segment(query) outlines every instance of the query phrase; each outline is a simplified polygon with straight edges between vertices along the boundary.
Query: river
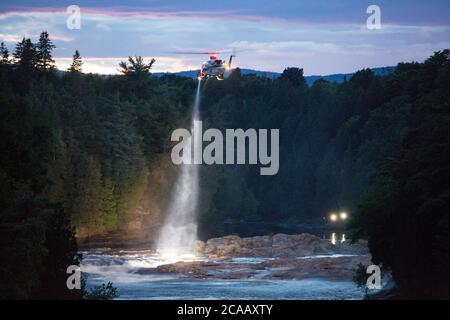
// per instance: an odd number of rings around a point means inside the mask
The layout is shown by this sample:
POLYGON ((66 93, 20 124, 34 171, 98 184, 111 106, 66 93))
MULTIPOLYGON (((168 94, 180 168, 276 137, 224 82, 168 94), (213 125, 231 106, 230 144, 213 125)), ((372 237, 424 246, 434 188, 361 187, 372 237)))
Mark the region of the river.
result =
MULTIPOLYGON (((98 249, 83 252, 83 261, 81 267, 82 272, 87 279, 86 284, 88 288, 111 281, 120 293, 119 299, 218 299, 222 300, 231 299, 359 299, 363 298, 363 292, 350 281, 334 281, 323 279, 281 280, 268 280, 257 277, 235 280, 213 279, 201 280, 178 274, 157 272, 156 268, 160 265, 174 262, 178 259, 164 259, 154 251, 149 249, 124 250, 98 249)), ((257 263, 263 259, 257 258, 238 258, 229 262, 235 262, 241 265, 257 263)), ((184 260, 202 258, 185 257, 184 260)), ((318 256, 312 258, 322 258, 318 256)))

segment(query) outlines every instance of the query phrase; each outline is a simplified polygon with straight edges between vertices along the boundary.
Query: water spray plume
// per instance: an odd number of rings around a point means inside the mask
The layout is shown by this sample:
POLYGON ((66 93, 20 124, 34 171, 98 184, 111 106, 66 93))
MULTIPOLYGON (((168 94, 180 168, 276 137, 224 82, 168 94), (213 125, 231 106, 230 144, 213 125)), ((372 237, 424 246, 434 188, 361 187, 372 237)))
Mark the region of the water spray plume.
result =
MULTIPOLYGON (((182 164, 173 191, 171 203, 166 216, 166 220, 161 230, 157 245, 158 251, 164 256, 181 260, 185 257, 192 257, 193 254, 192 249, 194 241, 197 239, 197 226, 196 215, 198 200, 199 169, 197 165, 193 164, 182 164)), ((192 116, 191 125, 191 131, 193 131, 194 121, 199 119, 200 95, 201 79, 198 79, 198 83, 192 116)))

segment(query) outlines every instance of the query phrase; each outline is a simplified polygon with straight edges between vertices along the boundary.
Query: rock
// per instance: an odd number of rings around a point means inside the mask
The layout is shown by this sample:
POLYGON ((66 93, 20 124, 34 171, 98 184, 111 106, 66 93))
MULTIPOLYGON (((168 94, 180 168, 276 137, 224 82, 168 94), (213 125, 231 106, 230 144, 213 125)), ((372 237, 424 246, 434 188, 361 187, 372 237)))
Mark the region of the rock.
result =
MULTIPOLYGON (((156 273, 164 273, 181 274, 192 278, 201 279, 267 279, 265 280, 278 279, 286 280, 293 279, 322 278, 333 280, 342 280, 351 281, 356 268, 359 263, 366 265, 370 263, 371 258, 369 254, 356 256, 321 257, 300 259, 294 258, 263 259, 260 263, 240 263, 232 262, 228 259, 217 261, 203 261, 177 262, 172 264, 162 265, 156 268, 156 273)), ((145 270, 138 271, 145 274, 145 270)))
POLYGON ((273 242, 273 237, 271 236, 265 235, 267 236, 256 236, 252 237, 244 238, 241 239, 242 246, 248 249, 255 249, 271 247, 273 242))
POLYGON ((336 248, 329 240, 321 239, 318 237, 308 234, 302 234, 298 236, 298 241, 300 244, 296 252, 302 256, 332 254, 336 252, 336 248))
POLYGON ((297 257, 313 255, 320 254, 332 254, 334 251, 334 247, 329 241, 321 239, 316 236, 309 234, 306 233, 298 235, 292 235, 278 234, 273 236, 273 255, 277 257, 297 257))
POLYGON ((290 248, 296 245, 297 243, 297 238, 299 238, 295 235, 279 234, 275 234, 272 238, 272 247, 277 248, 283 249, 284 248, 290 248))
POLYGON ((366 254, 369 252, 368 249, 368 244, 366 240, 358 240, 357 242, 353 243, 353 244, 348 241, 347 241, 343 243, 339 243, 336 247, 336 249, 337 253, 346 254, 358 254, 356 255, 366 254))
POLYGON ((268 260, 263 263, 265 268, 270 271, 265 278, 274 279, 272 278, 285 279, 325 278, 332 280, 352 280, 356 268, 359 263, 366 264, 364 265, 370 264, 371 259, 371 255, 361 255, 359 256, 322 257, 320 258, 296 259, 286 259, 268 260))
POLYGON ((235 235, 231 235, 227 236, 218 238, 214 238, 207 240, 204 251, 205 255, 212 256, 220 257, 235 256, 239 255, 240 250, 242 241, 240 237, 235 235))
POLYGON ((194 254, 201 256, 204 255, 205 249, 205 242, 204 242, 200 240, 195 240, 193 244, 193 250, 194 254))
POLYGON ((273 250, 271 246, 270 246, 265 247, 251 248, 245 247, 241 247, 239 251, 239 257, 272 257, 273 255, 273 250))
MULTIPOLYGON (((370 264, 371 258, 365 241, 359 241, 353 245, 348 242, 333 244, 329 241, 310 234, 305 233, 296 235, 276 234, 272 236, 261 236, 244 238, 234 235, 209 239, 205 242, 197 240, 194 244, 194 251, 198 254, 211 259, 207 261, 182 261, 157 267, 155 272, 180 274, 197 279, 286 279, 323 278, 333 280, 344 280, 351 281, 358 263, 366 265, 370 264), (233 259, 238 257, 256 258, 258 259, 233 259)), ((144 269, 138 272, 146 272, 144 269)))
POLYGON ((299 235, 277 234, 270 236, 259 236, 244 238, 234 235, 210 239, 205 243, 199 241, 194 244, 196 252, 202 255, 212 258, 241 257, 276 257, 280 258, 299 257, 314 255, 345 254, 355 254, 362 255, 368 253, 367 243, 361 240, 355 244, 351 244, 347 242, 334 245, 328 240, 320 238, 310 234, 304 233, 299 235))

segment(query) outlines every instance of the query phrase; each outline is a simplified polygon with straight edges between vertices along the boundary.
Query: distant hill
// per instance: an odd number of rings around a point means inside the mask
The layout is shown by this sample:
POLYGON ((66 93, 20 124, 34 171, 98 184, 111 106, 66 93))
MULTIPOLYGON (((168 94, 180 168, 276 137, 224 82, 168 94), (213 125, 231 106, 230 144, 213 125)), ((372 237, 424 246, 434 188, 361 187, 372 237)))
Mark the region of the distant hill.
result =
MULTIPOLYGON (((353 73, 348 73, 344 74, 317 75, 305 76, 305 79, 309 87, 317 80, 320 79, 324 79, 331 82, 342 83, 346 78, 347 80, 352 77, 353 73)), ((282 73, 267 71, 262 71, 250 69, 241 69, 241 74, 247 75, 248 74, 254 74, 257 76, 262 76, 270 78, 275 78, 279 77, 282 73)), ((170 74, 185 77, 196 78, 199 70, 191 70, 189 71, 184 71, 172 73, 167 73, 161 72, 157 73, 153 73, 153 75, 158 77, 170 74)), ((375 74, 380 76, 389 74, 395 71, 395 66, 388 66, 386 67, 382 67, 372 68, 372 70, 375 74)))
MULTIPOLYGON (((280 73, 267 71, 261 71, 249 69, 239 69, 241 70, 241 74, 247 75, 248 74, 254 74, 258 76, 264 76, 270 78, 276 78, 280 76, 280 73)), ((200 70, 192 70, 188 71, 184 71, 172 73, 161 72, 157 73, 153 73, 153 75, 159 77, 165 75, 175 75, 185 77, 196 78, 199 71, 200 70)))
MULTIPOLYGON (((308 85, 310 86, 317 80, 322 78, 330 82, 342 83, 345 79, 348 80, 352 77, 353 73, 348 73, 346 74, 333 74, 321 76, 320 75, 316 75, 306 76, 305 78, 308 85)), ((390 74, 394 72, 396 67, 392 66, 386 66, 388 67, 382 67, 374 68, 370 69, 374 72, 375 75, 381 76, 390 74)))

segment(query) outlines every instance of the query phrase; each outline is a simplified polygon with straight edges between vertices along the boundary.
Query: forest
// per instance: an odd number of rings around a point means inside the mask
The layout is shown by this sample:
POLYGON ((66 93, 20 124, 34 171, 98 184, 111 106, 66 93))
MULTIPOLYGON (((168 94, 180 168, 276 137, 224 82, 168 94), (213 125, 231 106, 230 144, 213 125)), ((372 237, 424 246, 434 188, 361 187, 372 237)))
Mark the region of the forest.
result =
MULTIPOLYGON (((202 84, 201 117, 205 128, 280 129, 280 161, 278 175, 260 176, 258 167, 241 165, 203 166, 201 170, 200 235, 206 237, 224 234, 223 225, 232 222, 265 222, 273 225, 303 223, 319 224, 329 211, 345 209, 351 213, 353 236, 367 238, 375 262, 391 269, 402 296, 449 295, 450 228, 450 50, 436 52, 423 62, 399 63, 392 74, 377 77, 370 69, 358 70, 351 78, 339 84, 319 79, 310 86, 306 84, 301 67, 287 67, 279 78, 240 74, 237 67, 225 81, 208 81, 202 84)), ((120 63, 121 75, 109 76, 82 73, 82 57, 77 50, 69 70, 57 71, 52 54, 54 46, 47 33, 43 32, 37 43, 25 38, 18 43, 11 54, 2 42, 0 49, 0 262, 0 298, 81 298, 80 293, 69 292, 65 286, 66 266, 80 263, 76 239, 79 234, 103 235, 121 231, 122 226, 133 217, 142 198, 146 196, 151 171, 161 155, 170 154, 170 133, 176 128, 187 126, 197 80, 170 75, 154 78, 150 72, 155 59, 147 63, 139 56, 120 63)), ((165 202, 170 195, 162 194, 160 201, 165 202)))

